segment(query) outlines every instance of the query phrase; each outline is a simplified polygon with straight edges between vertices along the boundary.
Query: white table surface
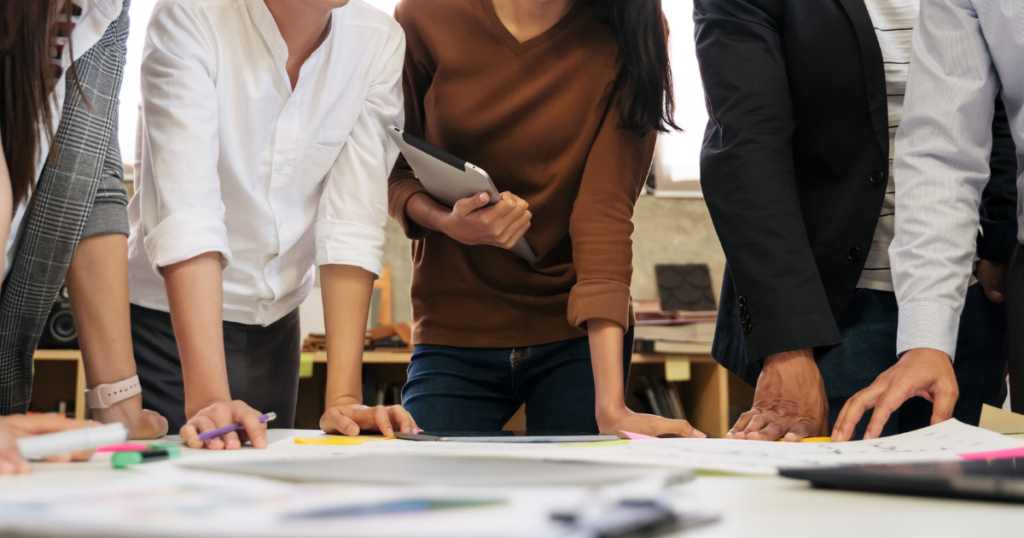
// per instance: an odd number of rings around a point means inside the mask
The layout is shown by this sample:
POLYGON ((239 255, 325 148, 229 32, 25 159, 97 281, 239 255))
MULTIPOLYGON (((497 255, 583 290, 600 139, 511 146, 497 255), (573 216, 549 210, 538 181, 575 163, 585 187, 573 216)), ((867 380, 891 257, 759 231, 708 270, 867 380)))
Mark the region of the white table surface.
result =
MULTIPOLYGON (((721 520, 714 524, 682 533, 694 537, 787 537, 817 535, 833 537, 934 537, 951 536, 989 538, 1008 536, 1024 536, 1024 505, 818 490, 813 489, 805 482, 776 477, 753 477, 700 475, 692 482, 675 488, 675 497, 681 507, 721 514, 721 520)), ((63 464, 35 463, 33 475, 0 478, 0 492, 10 492, 29 486, 37 487, 45 485, 63 486, 114 480, 116 473, 105 456, 97 456, 92 462, 63 464)), ((312 436, 323 432, 291 430, 270 430, 269 440, 273 442, 292 436, 312 436)), ((183 459, 209 452, 183 449, 183 459)), ((221 457, 232 458, 226 451, 221 457)))

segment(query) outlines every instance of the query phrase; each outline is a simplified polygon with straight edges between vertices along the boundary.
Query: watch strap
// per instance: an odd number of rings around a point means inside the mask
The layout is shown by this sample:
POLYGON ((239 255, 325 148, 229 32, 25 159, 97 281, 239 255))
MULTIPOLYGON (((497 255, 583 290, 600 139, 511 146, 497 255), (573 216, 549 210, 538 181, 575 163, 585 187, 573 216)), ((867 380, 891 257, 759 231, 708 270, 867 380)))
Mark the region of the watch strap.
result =
POLYGON ((141 393, 141 385, 137 375, 116 383, 100 385, 92 389, 86 390, 85 394, 88 407, 92 409, 106 409, 118 403, 141 393))

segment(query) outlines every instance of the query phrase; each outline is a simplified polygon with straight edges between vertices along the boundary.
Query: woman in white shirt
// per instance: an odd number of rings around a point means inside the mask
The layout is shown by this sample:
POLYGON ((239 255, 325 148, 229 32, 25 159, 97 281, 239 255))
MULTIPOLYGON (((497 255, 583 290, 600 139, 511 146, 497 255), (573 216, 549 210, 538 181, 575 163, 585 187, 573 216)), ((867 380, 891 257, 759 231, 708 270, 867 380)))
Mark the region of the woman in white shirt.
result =
POLYGON ((320 267, 328 342, 327 412, 320 426, 351 435, 369 427, 389 435, 397 428, 411 432, 416 425, 402 407, 368 408, 361 406, 360 376, 342 374, 360 371, 363 341, 373 280, 381 271, 387 209, 387 177, 397 157, 397 148, 388 139, 384 128, 402 121, 401 75, 405 47, 403 31, 390 17, 358 0, 245 0, 231 3, 206 0, 165 0, 155 7, 147 34, 142 75, 143 110, 136 195, 129 208, 132 229, 130 259, 133 338, 148 408, 162 411, 191 447, 204 447, 197 434, 237 422, 246 426, 240 437, 232 432, 204 443, 209 449, 236 448, 248 440, 258 448, 267 444, 259 413, 276 412, 275 427, 292 427, 297 396, 299 349, 298 307, 312 289, 316 265, 320 267))

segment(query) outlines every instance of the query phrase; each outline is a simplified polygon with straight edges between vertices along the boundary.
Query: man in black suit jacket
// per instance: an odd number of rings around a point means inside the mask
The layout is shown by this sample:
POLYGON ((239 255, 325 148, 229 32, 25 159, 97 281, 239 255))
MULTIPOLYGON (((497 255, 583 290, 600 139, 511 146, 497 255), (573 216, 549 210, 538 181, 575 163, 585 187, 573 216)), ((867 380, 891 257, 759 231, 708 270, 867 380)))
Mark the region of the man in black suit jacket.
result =
MULTIPOLYGON (((858 288, 889 185, 890 131, 884 58, 865 0, 695 0, 696 47, 710 115, 701 158, 701 186, 727 258, 713 356, 756 388, 754 407, 730 430, 730 437, 751 439, 800 438, 827 434, 847 400, 899 362, 895 348, 897 315, 894 293, 858 288)), ((959 331, 967 351, 957 354, 956 364, 903 364, 898 367, 933 373, 930 386, 911 386, 900 402, 919 394, 936 402, 935 407, 920 401, 907 402, 886 426, 885 434, 912 429, 951 416, 976 424, 982 402, 996 403, 1003 369, 1002 344, 1005 327, 1001 306, 987 299, 980 286, 973 286, 959 331), (965 391, 955 412, 958 386, 965 391)), ((1000 300, 997 287, 1016 232, 1014 166, 993 158, 993 175, 983 212, 984 232, 978 276, 990 298, 1000 300)), ((996 128, 996 155, 1014 155, 1004 113, 996 128)), ((881 418, 866 437, 878 436, 889 415, 881 418)), ((868 419, 862 420, 855 435, 864 436, 868 419)), ((841 432, 840 438, 851 438, 855 432, 841 432)))

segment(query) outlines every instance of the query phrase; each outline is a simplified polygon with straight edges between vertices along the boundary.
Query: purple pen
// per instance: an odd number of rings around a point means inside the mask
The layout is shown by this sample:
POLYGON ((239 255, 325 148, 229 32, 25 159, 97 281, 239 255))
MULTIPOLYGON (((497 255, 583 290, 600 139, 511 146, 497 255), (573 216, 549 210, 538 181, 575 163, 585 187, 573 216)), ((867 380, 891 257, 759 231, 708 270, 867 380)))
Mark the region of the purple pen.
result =
MULTIPOLYGON (((233 431, 243 430, 246 427, 240 423, 234 423, 234 424, 206 432, 199 435, 199 441, 206 441, 233 431)), ((259 422, 264 423, 274 420, 276 417, 276 413, 273 412, 262 415, 259 422)))

